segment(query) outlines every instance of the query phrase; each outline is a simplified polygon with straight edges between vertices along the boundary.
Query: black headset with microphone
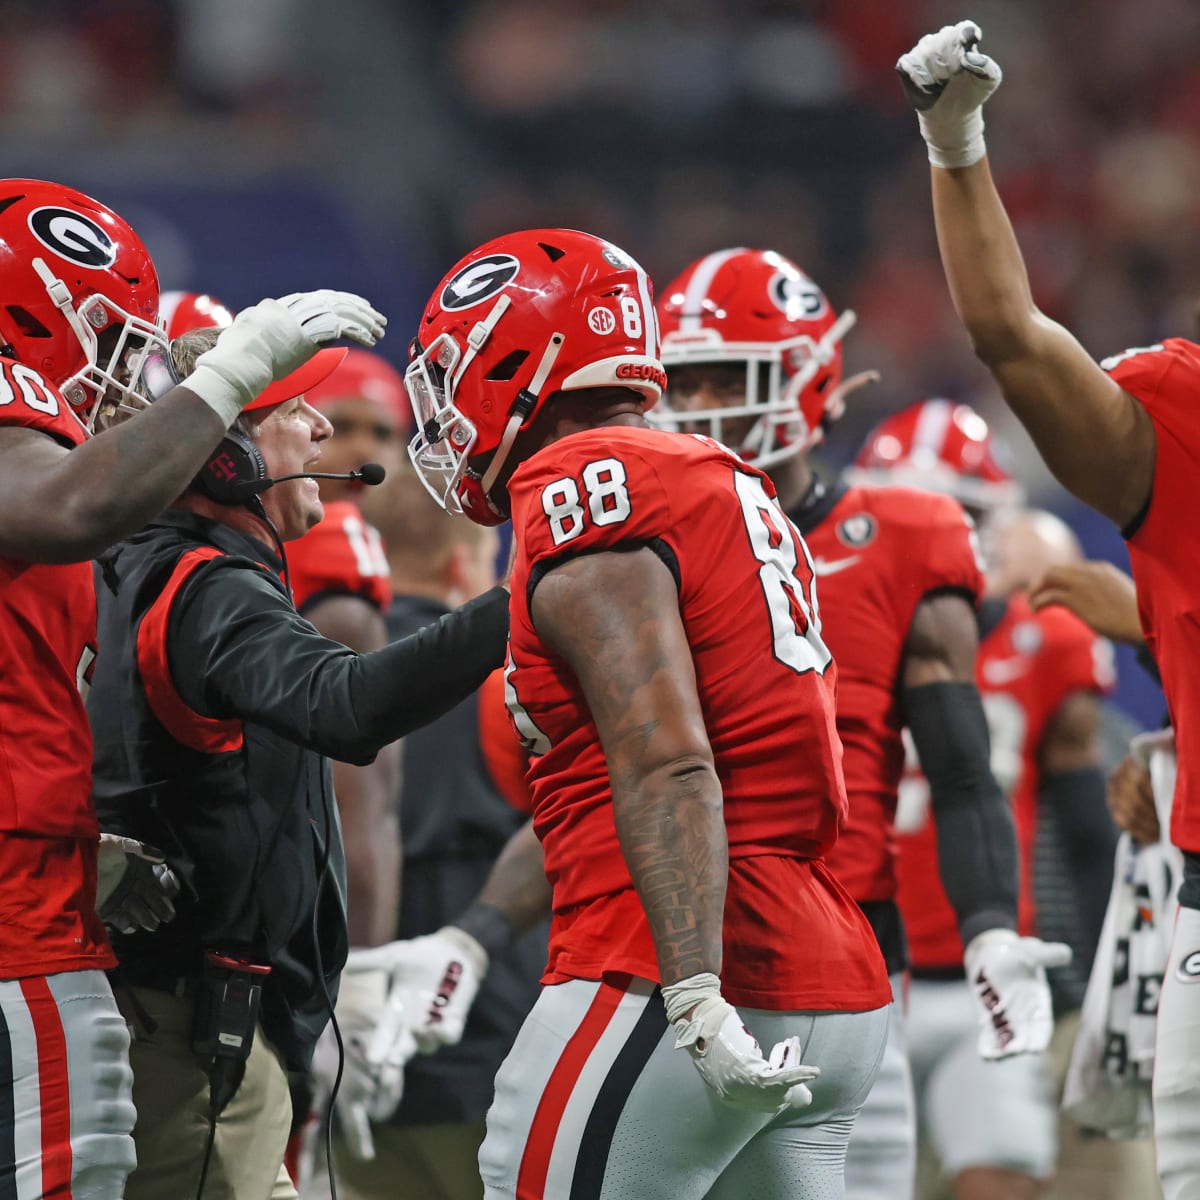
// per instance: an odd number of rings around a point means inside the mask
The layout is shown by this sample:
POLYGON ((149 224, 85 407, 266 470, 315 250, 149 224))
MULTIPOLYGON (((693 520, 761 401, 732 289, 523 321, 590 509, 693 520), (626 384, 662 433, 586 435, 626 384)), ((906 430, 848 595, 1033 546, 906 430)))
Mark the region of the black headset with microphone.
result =
MULTIPOLYGON (((355 480, 372 487, 383 482, 386 476, 385 467, 376 463, 366 463, 357 470, 346 473, 303 472, 274 478, 269 477, 265 460, 256 444, 241 431, 230 429, 192 482, 202 494, 222 505, 235 506, 246 504, 278 483, 300 478, 355 480)), ((144 360, 142 380, 150 402, 158 400, 181 382, 169 345, 157 345, 150 348, 144 360)))

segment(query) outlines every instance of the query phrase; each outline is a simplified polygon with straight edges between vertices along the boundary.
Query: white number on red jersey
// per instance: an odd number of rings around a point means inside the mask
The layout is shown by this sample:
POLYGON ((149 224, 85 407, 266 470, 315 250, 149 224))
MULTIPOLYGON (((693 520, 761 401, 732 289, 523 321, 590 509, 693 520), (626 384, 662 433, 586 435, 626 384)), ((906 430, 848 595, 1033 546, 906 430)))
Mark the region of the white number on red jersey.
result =
POLYGON ((504 670, 504 692, 506 704, 524 750, 531 755, 541 755, 550 750, 551 744, 548 737, 536 724, 518 697, 512 677, 517 665, 513 661, 510 648, 509 655, 504 670))
POLYGON ((632 511, 626 482, 627 476, 624 464, 615 458, 606 458, 588 463, 581 472, 582 494, 576 480, 569 476, 550 483, 543 490, 541 496, 543 510, 548 519, 554 544, 561 545, 580 535, 586 527, 588 518, 594 526, 601 527, 621 523, 628 519, 632 511))
POLYGON ((19 363, 5 362, 0 373, 0 407, 11 404, 19 396, 27 406, 37 412, 52 416, 59 413, 59 401, 56 393, 34 369, 19 363))
POLYGON ((380 536, 375 528, 354 515, 346 515, 343 520, 343 528, 354 556, 359 574, 363 577, 387 577, 390 573, 390 569, 380 536))
POLYGON ((759 476, 735 472, 734 481, 754 556, 761 565, 758 576, 765 597, 772 630, 774 653, 777 660, 799 674, 814 670, 823 673, 833 658, 820 635, 820 623, 812 563, 802 539, 776 502, 769 498, 759 476), (812 590, 806 595, 805 580, 799 573, 798 545, 802 549, 812 590))

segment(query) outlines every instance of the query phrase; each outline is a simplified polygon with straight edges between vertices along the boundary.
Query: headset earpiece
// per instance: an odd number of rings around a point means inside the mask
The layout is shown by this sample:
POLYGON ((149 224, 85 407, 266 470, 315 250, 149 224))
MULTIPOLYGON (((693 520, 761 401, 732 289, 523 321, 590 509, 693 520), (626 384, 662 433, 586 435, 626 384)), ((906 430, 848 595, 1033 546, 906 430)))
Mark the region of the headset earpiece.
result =
POLYGON ((267 466, 259 449, 248 437, 236 430, 230 429, 195 479, 194 484, 206 496, 222 505, 235 506, 245 503, 262 490, 254 486, 268 478, 267 466))

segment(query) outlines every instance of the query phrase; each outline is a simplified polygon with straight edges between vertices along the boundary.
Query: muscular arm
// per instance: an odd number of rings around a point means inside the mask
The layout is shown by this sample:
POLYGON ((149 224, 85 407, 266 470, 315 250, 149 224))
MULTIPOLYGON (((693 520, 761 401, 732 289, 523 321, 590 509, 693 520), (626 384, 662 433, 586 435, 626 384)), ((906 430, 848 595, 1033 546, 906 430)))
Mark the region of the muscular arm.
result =
POLYGON ((1150 494, 1155 465, 1155 435, 1147 411, 1100 369, 1070 332, 1041 314, 1034 304, 1020 249, 984 158, 970 167, 949 170, 931 167, 934 211, 940 250, 953 301, 979 355, 999 384, 1007 402, 1029 432, 1051 471, 1068 490, 1124 528, 1139 514, 1150 494))
MULTIPOLYGON (((400 744, 394 743, 382 748, 372 764, 358 766, 338 761, 333 764, 334 788, 343 831, 348 881, 348 927, 352 946, 375 946, 395 938, 401 880, 401 836, 396 804, 400 762, 400 744)), ((389 641, 382 616, 366 599, 348 594, 327 596, 306 609, 304 614, 321 634, 360 653, 380 649, 389 641)))
POLYGON ((188 390, 179 386, 147 410, 69 451, 45 433, 22 427, 0 427, 0 509, 6 516, 0 524, 0 555, 32 562, 61 563, 93 559, 111 544, 136 531, 177 497, 200 469, 224 434, 223 424, 211 408, 188 390))
POLYGON ((514 940, 551 915, 552 890, 545 874, 542 846, 529 821, 511 836, 493 865, 483 889, 472 904, 453 924, 471 934, 492 957, 500 953, 514 940))
POLYGON ((1011 810, 990 769, 988 731, 974 676, 978 636, 974 613, 968 601, 960 595, 944 594, 927 598, 918 607, 909 630, 902 672, 903 702, 916 749, 930 784, 942 885, 957 915, 964 944, 986 929, 996 927, 1015 928, 1018 878, 1016 839, 1011 810))
POLYGON ((1101 932, 1110 889, 1117 832, 1107 811, 1105 781, 1101 766, 1100 744, 1101 700, 1092 692, 1078 691, 1067 696, 1054 715, 1039 746, 1039 806, 1053 809, 1077 900, 1088 954, 1094 951, 1101 932))
POLYGON ((607 759, 618 839, 649 922, 664 986, 703 972, 720 973, 722 958, 722 924, 728 869, 728 853, 721 792, 700 707, 692 658, 679 612, 677 590, 670 572, 650 549, 626 553, 604 552, 569 560, 547 574, 533 595, 532 614, 537 630, 549 647, 566 661, 582 687, 607 759))

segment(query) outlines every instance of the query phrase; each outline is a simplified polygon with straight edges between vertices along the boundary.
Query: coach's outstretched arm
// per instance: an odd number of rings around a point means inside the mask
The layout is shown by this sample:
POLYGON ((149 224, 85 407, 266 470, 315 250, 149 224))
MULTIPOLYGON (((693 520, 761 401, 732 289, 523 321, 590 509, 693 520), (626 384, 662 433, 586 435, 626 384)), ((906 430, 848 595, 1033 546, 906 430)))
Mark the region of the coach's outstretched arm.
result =
POLYGON ((990 173, 983 136, 982 105, 1002 80, 999 65, 978 50, 980 30, 965 20, 923 38, 897 62, 897 72, 916 110, 929 151, 935 219, 943 264, 954 303, 978 353, 1058 480, 1078 497, 1125 528, 1139 515, 1149 496, 1154 475, 1155 437, 1148 413, 1098 366, 1070 332, 1038 311, 1033 300, 1021 252, 990 173))

